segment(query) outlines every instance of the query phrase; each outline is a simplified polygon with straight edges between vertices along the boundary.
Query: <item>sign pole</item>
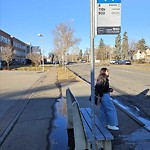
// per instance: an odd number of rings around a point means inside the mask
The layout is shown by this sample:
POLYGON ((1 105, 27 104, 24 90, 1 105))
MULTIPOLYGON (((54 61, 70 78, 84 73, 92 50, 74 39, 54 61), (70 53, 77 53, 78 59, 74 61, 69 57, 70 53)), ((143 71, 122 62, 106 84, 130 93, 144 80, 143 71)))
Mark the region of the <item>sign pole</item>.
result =
POLYGON ((91 110, 92 122, 92 149, 95 150, 96 150, 95 130, 95 65, 94 46, 94 39, 95 35, 106 34, 119 34, 121 31, 121 0, 90 0, 90 41, 91 59, 91 98, 92 112, 91 110))
POLYGON ((91 57, 91 95, 92 109, 91 113, 92 119, 92 136, 93 140, 92 147, 93 150, 96 150, 95 132, 95 88, 94 90, 95 84, 95 64, 94 49, 94 39, 95 31, 94 33, 95 29, 94 31, 95 27, 94 29, 95 25, 95 0, 90 0, 90 41, 91 57))

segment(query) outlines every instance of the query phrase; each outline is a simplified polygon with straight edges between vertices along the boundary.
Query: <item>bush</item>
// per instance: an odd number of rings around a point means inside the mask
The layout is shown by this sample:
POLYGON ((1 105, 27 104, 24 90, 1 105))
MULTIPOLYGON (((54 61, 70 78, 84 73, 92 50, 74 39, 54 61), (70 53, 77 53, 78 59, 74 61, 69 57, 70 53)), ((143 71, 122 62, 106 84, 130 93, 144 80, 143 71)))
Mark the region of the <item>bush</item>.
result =
POLYGON ((145 63, 145 59, 140 59, 136 60, 136 63, 141 64, 145 63))

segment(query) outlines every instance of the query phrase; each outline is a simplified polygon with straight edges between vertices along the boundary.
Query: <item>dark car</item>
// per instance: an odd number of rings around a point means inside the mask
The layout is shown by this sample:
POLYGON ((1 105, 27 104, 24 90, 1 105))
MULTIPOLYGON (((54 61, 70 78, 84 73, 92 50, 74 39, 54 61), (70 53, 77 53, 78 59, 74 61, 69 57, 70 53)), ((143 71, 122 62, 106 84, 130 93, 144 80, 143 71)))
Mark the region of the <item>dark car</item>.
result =
POLYGON ((129 60, 117 60, 116 59, 115 64, 126 65, 131 65, 131 61, 129 60))
POLYGON ((121 64, 126 65, 131 65, 131 61, 129 60, 123 60, 122 59, 121 64))
POLYGON ((122 64, 122 60, 115 60, 115 64, 122 64))

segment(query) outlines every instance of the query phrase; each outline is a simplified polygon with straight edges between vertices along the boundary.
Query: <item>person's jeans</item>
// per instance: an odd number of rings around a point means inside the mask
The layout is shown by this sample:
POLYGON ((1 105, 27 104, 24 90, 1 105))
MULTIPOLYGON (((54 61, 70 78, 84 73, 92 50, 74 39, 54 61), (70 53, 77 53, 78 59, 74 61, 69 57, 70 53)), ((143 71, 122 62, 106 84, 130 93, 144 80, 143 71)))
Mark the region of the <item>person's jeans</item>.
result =
POLYGON ((102 100, 100 106, 100 115, 101 119, 100 119, 103 124, 106 125, 117 126, 118 124, 118 120, 116 110, 114 105, 110 97, 110 94, 108 93, 104 93, 106 94, 103 94, 102 100))

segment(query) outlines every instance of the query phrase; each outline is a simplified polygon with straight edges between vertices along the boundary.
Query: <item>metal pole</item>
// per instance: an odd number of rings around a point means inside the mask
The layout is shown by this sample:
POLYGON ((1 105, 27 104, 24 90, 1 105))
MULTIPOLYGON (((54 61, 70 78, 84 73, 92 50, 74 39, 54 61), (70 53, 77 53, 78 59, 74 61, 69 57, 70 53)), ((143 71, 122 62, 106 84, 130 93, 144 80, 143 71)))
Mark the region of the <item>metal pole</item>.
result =
POLYGON ((42 70, 44 73, 44 55, 42 50, 42 70))
POLYGON ((91 55, 91 93, 92 109, 91 113, 92 119, 92 135, 93 139, 92 148, 94 150, 96 150, 95 132, 95 91, 94 93, 95 89, 94 91, 95 83, 95 69, 94 71, 95 65, 94 50, 94 25, 95 27, 94 20, 95 22, 94 15, 95 11, 94 7, 95 3, 95 0, 90 0, 90 39, 91 55))
POLYGON ((44 73, 44 46, 43 35, 42 37, 42 48, 41 46, 42 50, 42 70, 44 73))
POLYGON ((44 72, 44 46, 43 35, 42 34, 38 34, 38 36, 42 38, 41 41, 41 47, 42 59, 42 72, 44 72))

